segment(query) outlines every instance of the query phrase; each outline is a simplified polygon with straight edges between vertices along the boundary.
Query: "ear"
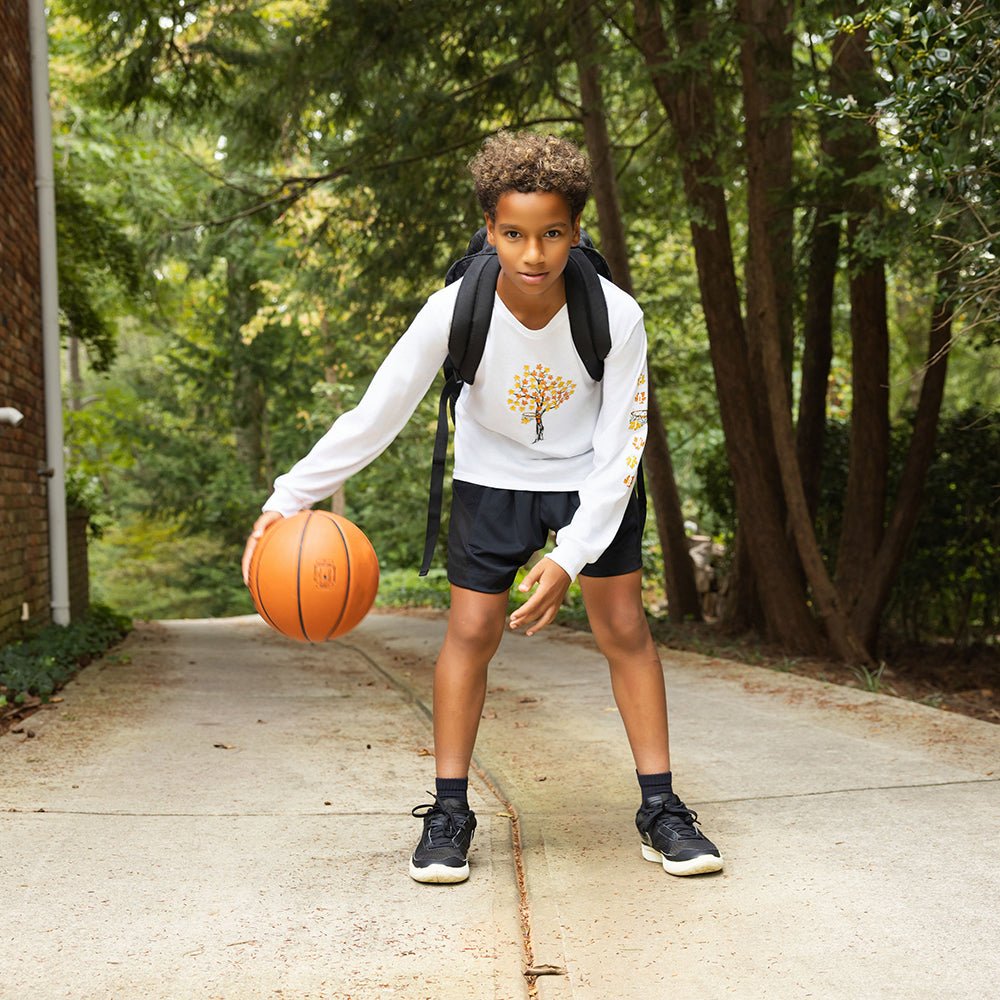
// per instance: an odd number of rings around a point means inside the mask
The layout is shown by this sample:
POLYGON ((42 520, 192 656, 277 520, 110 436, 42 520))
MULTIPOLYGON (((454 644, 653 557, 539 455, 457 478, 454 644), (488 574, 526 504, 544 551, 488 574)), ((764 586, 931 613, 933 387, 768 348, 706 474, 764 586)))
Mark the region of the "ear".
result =
POLYGON ((495 218, 492 218, 488 213, 484 213, 484 218, 486 223, 487 233, 487 241, 491 246, 496 247, 495 218))
POLYGON ((581 223, 582 213, 579 213, 573 222, 572 237, 572 246, 578 246, 581 238, 581 223))

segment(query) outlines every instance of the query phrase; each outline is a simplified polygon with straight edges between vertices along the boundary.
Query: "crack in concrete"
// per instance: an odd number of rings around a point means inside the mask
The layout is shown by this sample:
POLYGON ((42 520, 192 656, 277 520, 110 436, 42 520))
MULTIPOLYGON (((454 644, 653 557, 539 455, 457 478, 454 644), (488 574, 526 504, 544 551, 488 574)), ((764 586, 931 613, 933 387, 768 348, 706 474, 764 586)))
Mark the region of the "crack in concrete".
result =
MULTIPOLYGON (((503 808, 511 825, 512 850, 519 901, 518 906, 525 966, 523 971, 529 1000, 538 1000, 537 977, 553 973, 541 972, 540 968, 550 969, 555 966, 536 967, 532 935, 532 920, 527 888, 519 814, 516 808, 499 787, 496 781, 481 764, 474 754, 472 760, 472 769, 503 808)), ((362 658, 418 711, 433 724, 433 713, 415 690, 383 667, 364 650, 354 645, 341 640, 338 644, 347 648, 362 658)))
POLYGON ((912 789, 946 787, 982 784, 991 784, 1000 782, 1000 777, 983 777, 985 778, 955 780, 935 782, 864 786, 849 788, 787 793, 778 795, 763 795, 748 797, 706 800, 698 801, 695 805, 721 805, 760 801, 770 801, 811 797, 817 797, 864 792, 875 792, 912 789))

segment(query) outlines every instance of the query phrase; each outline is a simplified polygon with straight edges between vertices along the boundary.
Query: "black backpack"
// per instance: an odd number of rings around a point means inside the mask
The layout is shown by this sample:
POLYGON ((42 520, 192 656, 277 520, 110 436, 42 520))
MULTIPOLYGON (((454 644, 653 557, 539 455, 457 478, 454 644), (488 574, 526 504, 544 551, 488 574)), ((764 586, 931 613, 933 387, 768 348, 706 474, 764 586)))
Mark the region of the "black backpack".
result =
MULTIPOLYGON (((487 230, 483 226, 472 236, 465 255, 450 265, 445 278, 445 286, 465 276, 457 297, 449 335, 448 354, 443 367, 445 383, 441 393, 432 467, 425 547, 420 576, 426 575, 431 565, 440 527, 448 436, 448 410, 455 421, 455 405, 464 384, 472 385, 483 354, 492 317, 496 288, 500 267, 495 248, 486 241, 487 230)), ((590 376, 596 381, 602 380, 605 359, 610 350, 611 340, 607 306, 599 275, 611 281, 610 268, 585 231, 581 230, 580 244, 572 249, 564 274, 568 312, 574 345, 590 376)), ((640 497, 644 504, 644 492, 640 484, 640 497)))

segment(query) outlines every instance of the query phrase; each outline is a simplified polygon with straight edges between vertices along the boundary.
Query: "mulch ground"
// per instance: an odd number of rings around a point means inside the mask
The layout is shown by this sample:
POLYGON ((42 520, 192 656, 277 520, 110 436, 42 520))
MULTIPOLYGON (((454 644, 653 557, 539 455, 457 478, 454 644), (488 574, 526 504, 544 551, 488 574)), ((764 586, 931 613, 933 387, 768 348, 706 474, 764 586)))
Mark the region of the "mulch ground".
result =
POLYGON ((794 657, 783 651, 763 645, 756 639, 727 636, 714 624, 698 623, 675 624, 664 621, 652 621, 651 627, 658 642, 669 647, 735 660, 828 682, 891 695, 996 724, 1000 723, 1000 647, 981 645, 960 650, 948 642, 937 645, 887 641, 882 654, 884 665, 869 673, 833 660, 794 657))

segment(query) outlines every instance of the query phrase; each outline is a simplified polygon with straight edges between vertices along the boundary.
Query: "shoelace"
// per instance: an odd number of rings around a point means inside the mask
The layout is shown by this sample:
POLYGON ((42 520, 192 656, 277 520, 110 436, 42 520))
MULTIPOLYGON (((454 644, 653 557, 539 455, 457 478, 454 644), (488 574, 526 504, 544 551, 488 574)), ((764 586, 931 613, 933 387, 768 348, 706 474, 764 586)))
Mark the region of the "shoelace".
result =
POLYGON ((655 821, 655 826, 663 823, 670 829, 676 832, 681 832, 693 836, 701 836, 695 825, 698 821, 696 812, 686 807, 678 801, 677 803, 664 803, 655 821))
POLYGON ((411 810, 411 815, 417 818, 431 817, 427 827, 428 839, 432 847, 445 846, 450 843, 459 826, 458 821, 454 815, 442 807, 436 796, 434 802, 418 805, 411 810))

